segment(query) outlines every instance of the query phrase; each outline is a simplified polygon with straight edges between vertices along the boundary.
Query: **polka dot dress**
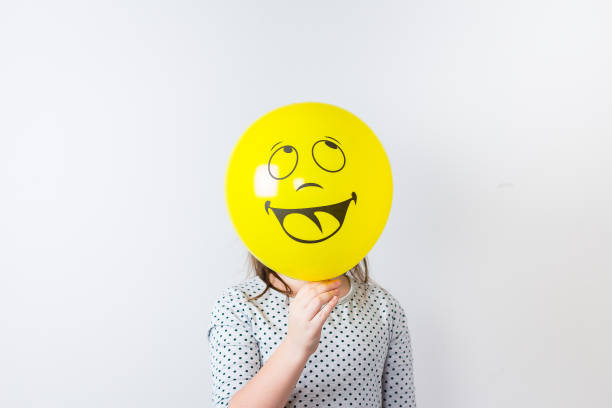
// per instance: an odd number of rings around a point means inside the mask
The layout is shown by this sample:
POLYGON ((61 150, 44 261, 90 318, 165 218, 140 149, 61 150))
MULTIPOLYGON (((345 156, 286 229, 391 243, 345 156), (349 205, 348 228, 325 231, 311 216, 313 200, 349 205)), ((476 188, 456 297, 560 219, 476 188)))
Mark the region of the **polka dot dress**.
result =
MULTIPOLYGON (((309 359, 285 407, 416 407, 413 376, 413 362, 410 339, 405 313, 398 301, 382 288, 370 283, 361 283, 349 277, 351 286, 348 294, 340 299, 323 327, 319 347, 309 359)), ((253 278, 224 291, 214 306, 208 331, 213 388, 214 407, 226 407, 231 397, 253 377, 272 354, 286 335, 289 303, 285 295, 271 289, 258 299, 247 301, 247 298, 260 294, 266 285, 258 278, 253 278)))

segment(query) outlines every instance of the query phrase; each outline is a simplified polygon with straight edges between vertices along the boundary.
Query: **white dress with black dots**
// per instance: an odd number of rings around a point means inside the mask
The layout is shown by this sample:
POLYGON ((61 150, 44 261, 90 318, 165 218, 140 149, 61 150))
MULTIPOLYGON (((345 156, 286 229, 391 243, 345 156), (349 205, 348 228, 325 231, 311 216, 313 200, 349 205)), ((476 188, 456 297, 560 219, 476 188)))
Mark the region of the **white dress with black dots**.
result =
MULTIPOLYGON (((375 284, 359 282, 349 277, 351 285, 349 293, 340 299, 323 327, 319 346, 309 359, 285 407, 416 407, 413 374, 413 363, 410 336, 404 311, 398 301, 386 291, 375 284)), ((271 288, 259 299, 247 301, 247 298, 260 294, 266 285, 258 278, 253 278, 228 289, 220 296, 214 306, 208 331, 213 388, 213 402, 215 407, 226 407, 232 395, 245 385, 259 370, 286 336, 288 316, 288 297, 271 288)))

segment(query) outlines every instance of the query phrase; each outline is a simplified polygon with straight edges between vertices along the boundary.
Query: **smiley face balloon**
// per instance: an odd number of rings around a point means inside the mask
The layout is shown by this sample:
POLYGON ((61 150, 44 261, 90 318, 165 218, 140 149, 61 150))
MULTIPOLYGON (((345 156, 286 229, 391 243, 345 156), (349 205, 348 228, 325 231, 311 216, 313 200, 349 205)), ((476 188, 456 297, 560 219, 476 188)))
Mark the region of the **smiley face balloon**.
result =
POLYGON ((237 143, 230 159, 226 175, 226 198, 231 219, 240 237, 252 254, 266 266, 279 273, 296 279, 314 281, 333 278, 350 270, 371 250, 383 230, 389 214, 392 198, 392 176, 389 161, 381 144, 371 129, 355 115, 338 107, 322 103, 296 103, 275 110, 263 116, 250 126, 237 143))

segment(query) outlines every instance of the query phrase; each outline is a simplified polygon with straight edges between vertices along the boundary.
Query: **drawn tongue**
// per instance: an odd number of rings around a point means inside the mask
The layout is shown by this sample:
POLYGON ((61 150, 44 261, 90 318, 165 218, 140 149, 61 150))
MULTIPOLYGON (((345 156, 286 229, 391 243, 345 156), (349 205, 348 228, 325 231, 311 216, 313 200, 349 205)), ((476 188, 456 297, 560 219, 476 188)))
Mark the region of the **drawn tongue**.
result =
POLYGON ((312 221, 318 228, 321 233, 323 232, 321 224, 319 218, 315 215, 315 211, 314 210, 312 211, 306 211, 303 213, 302 214, 312 221))
MULTIPOLYGON (((280 223, 284 225, 285 219, 288 215, 299 214, 306 217, 315 224, 321 233, 323 232, 323 228, 319 216, 316 215, 317 212, 328 214, 330 215, 341 225, 343 222, 349 205, 352 200, 347 200, 339 203, 325 206, 308 208, 292 209, 271 208, 278 219, 280 223)), ((323 218, 329 218, 328 216, 323 218)))
POLYGON ((352 197, 344 201, 330 205, 316 207, 291 209, 275 208, 270 206, 270 201, 266 202, 266 212, 271 209, 274 214, 287 233, 294 237, 305 234, 310 236, 301 238, 313 240, 320 239, 320 234, 332 234, 339 229, 344 221, 347 211, 351 201, 356 201, 356 194, 352 192, 352 197), (312 228, 311 221, 317 228, 318 232, 312 228), (299 231, 299 234, 294 234, 290 231, 299 231))

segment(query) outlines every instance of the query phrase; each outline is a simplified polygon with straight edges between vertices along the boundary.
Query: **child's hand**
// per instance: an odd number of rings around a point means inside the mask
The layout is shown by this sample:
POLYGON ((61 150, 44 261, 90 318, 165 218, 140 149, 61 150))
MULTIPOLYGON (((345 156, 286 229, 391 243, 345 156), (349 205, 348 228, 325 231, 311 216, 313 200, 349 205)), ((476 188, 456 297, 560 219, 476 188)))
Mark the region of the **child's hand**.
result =
POLYGON ((289 312, 288 333, 285 341, 300 354, 304 352, 306 356, 310 356, 317 348, 319 343, 322 327, 338 300, 338 289, 341 285, 341 279, 339 279, 308 283, 300 288, 289 307, 289 312), (321 309, 324 304, 326 305, 321 309))

